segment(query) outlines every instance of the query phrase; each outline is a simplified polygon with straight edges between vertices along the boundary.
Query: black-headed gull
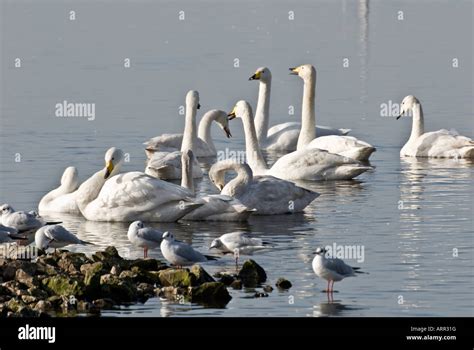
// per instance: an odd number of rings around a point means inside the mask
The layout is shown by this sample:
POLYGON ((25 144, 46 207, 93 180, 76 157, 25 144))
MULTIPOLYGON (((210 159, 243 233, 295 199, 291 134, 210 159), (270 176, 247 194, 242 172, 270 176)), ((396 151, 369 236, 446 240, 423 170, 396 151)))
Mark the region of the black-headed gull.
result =
POLYGON ((163 232, 154 229, 150 227, 145 227, 142 221, 134 221, 129 227, 127 235, 130 242, 136 246, 140 247, 144 249, 144 258, 148 258, 148 249, 153 249, 160 246, 162 240, 163 232))
POLYGON ((40 249, 55 248, 60 248, 70 244, 79 244, 83 245, 92 243, 84 241, 80 239, 75 235, 60 225, 49 225, 41 227, 36 233, 35 236, 35 243, 36 247, 40 249))
POLYGON ((191 265, 198 262, 204 262, 210 260, 216 260, 216 257, 204 255, 194 249, 193 247, 186 243, 179 241, 175 240, 174 236, 169 232, 165 232, 162 237, 162 241, 160 247, 163 257, 171 264, 179 267, 191 265))

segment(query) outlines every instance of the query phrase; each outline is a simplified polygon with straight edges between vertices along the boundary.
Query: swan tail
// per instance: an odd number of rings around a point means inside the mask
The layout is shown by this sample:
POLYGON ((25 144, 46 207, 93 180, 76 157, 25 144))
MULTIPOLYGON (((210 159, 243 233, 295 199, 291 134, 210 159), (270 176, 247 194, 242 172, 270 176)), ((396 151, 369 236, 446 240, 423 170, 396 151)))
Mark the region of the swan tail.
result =
POLYGON ((208 260, 210 260, 215 261, 219 259, 219 257, 208 255, 204 255, 204 257, 208 260))
POLYGON ((352 179, 356 177, 369 170, 373 170, 373 167, 368 166, 356 165, 346 165, 338 168, 336 172, 336 175, 340 175, 339 179, 343 180, 347 180, 352 179))
MULTIPOLYGON (((463 152, 462 157, 463 158, 469 158, 474 159, 474 146, 470 147, 469 147, 463 152)), ((474 142, 472 141, 470 142, 474 144, 474 142)))
POLYGON ((372 155, 372 153, 376 151, 376 148, 371 146, 367 146, 365 147, 361 147, 358 151, 358 155, 357 160, 362 161, 368 161, 370 156, 372 155))

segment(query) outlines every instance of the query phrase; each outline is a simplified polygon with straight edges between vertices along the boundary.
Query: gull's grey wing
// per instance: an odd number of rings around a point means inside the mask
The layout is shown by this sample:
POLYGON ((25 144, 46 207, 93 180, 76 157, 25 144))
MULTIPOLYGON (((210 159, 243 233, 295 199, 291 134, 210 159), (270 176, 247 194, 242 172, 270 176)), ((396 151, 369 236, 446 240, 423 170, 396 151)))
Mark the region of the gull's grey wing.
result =
POLYGON ((334 271, 340 275, 345 276, 352 276, 354 275, 354 271, 352 267, 346 264, 343 260, 335 258, 336 259, 327 259, 326 262, 325 267, 329 269, 334 271))
POLYGON ((163 233, 159 231, 152 228, 147 227, 145 228, 139 229, 136 236, 145 240, 158 243, 158 244, 161 243, 163 233))

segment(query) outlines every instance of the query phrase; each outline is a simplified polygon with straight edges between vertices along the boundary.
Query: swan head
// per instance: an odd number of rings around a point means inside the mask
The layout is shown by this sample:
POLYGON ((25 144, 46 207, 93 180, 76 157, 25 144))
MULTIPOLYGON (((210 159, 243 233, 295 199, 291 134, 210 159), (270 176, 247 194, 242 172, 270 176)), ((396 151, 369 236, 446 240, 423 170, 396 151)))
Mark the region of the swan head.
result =
POLYGON ((78 187, 79 183, 78 180, 78 171, 76 167, 72 166, 70 166, 65 169, 61 178, 61 184, 62 186, 66 186, 70 188, 73 190, 78 187))
POLYGON ((219 249, 224 248, 224 244, 222 242, 219 238, 215 239, 214 239, 211 244, 209 248, 210 249, 219 249))
POLYGON ((251 80, 259 80, 263 82, 267 82, 271 81, 271 76, 272 78, 271 71, 266 67, 261 67, 256 70, 256 72, 248 79, 251 80))
POLYGON ((219 164, 217 163, 213 165, 209 171, 209 175, 210 181, 220 190, 218 191, 222 191, 225 185, 225 171, 222 171, 219 166, 215 167, 214 165, 219 164))
POLYGON ((198 91, 194 90, 191 90, 187 93, 186 98, 186 106, 194 109, 200 109, 199 99, 199 95, 198 91))
POLYGON ((173 234, 167 231, 163 233, 162 238, 163 240, 171 242, 174 241, 174 237, 173 234))
POLYGON ((225 134, 227 138, 233 137, 232 136, 229 126, 229 120, 227 116, 227 113, 221 110, 217 110, 216 112, 217 114, 215 118, 216 123, 221 127, 225 134))
POLYGON ((305 81, 316 77, 316 71, 314 67, 310 64, 305 64, 297 67, 291 68, 289 68, 291 76, 292 75, 297 75, 303 79, 305 81))
POLYGON ((400 118, 404 115, 408 114, 414 107, 420 104, 419 100, 414 96, 412 95, 407 95, 402 101, 400 105, 400 113, 397 117, 396 119, 398 120, 400 118))
POLYGON ((104 179, 107 179, 113 175, 118 172, 124 160, 124 156, 123 151, 115 147, 111 147, 113 148, 108 149, 105 155, 105 172, 104 179))
POLYGON ((236 103, 236 104, 230 113, 228 113, 228 119, 231 120, 237 117, 241 119, 244 114, 249 114, 252 110, 250 105, 247 101, 241 100, 236 103))
POLYGON ((14 211, 14 209, 8 204, 4 204, 0 206, 0 215, 9 214, 13 213, 14 211))

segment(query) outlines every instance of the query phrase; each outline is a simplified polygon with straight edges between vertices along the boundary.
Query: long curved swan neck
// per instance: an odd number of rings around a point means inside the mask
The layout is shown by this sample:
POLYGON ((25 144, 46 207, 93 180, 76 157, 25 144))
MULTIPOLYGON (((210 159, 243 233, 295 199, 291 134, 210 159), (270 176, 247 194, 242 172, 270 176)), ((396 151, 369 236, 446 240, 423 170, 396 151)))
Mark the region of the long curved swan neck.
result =
POLYGON ((256 130, 257 138, 260 144, 265 143, 267 139, 268 128, 269 124, 270 99, 271 93, 271 76, 266 79, 266 81, 260 80, 259 85, 259 90, 258 99, 254 122, 256 130))
POLYGON ((300 150, 304 148, 316 137, 315 128, 316 123, 315 108, 315 89, 316 81, 315 74, 311 74, 304 82, 304 87, 302 105, 302 123, 297 145, 297 150, 300 150))
POLYGON ((181 159, 182 163, 182 174, 181 187, 182 187, 189 189, 193 194, 194 192, 194 183, 192 174, 193 168, 193 161, 192 152, 189 150, 183 152, 181 159))
POLYGON ((412 119, 413 117, 411 134, 409 140, 414 140, 424 134, 424 119, 422 107, 420 103, 417 103, 413 106, 412 111, 412 119))
POLYGON ((84 182, 81 185, 77 191, 76 203, 77 203, 79 209, 83 213, 88 204, 95 200, 99 194, 102 188, 106 181, 104 178, 105 174, 105 168, 97 172, 84 182))
POLYGON ((191 150, 195 150, 197 145, 196 119, 196 107, 187 105, 186 110, 185 123, 183 139, 181 147, 181 152, 191 149, 191 150))
POLYGON ((261 170, 266 170, 267 166, 262 154, 259 146, 255 128, 252 113, 249 105, 244 111, 241 117, 243 122, 245 136, 246 148, 246 155, 247 161, 251 168, 255 171, 256 169, 261 170))
POLYGON ((215 121, 218 116, 218 110, 211 110, 206 113, 202 118, 199 124, 198 131, 198 137, 202 140, 214 151, 216 150, 212 139, 211 130, 212 122, 215 121))
POLYGON ((226 184, 222 190, 221 194, 235 197, 244 192, 247 187, 253 179, 253 174, 251 168, 246 164, 242 164, 231 162, 225 169, 221 170, 225 172, 232 170, 236 172, 237 176, 226 184))

